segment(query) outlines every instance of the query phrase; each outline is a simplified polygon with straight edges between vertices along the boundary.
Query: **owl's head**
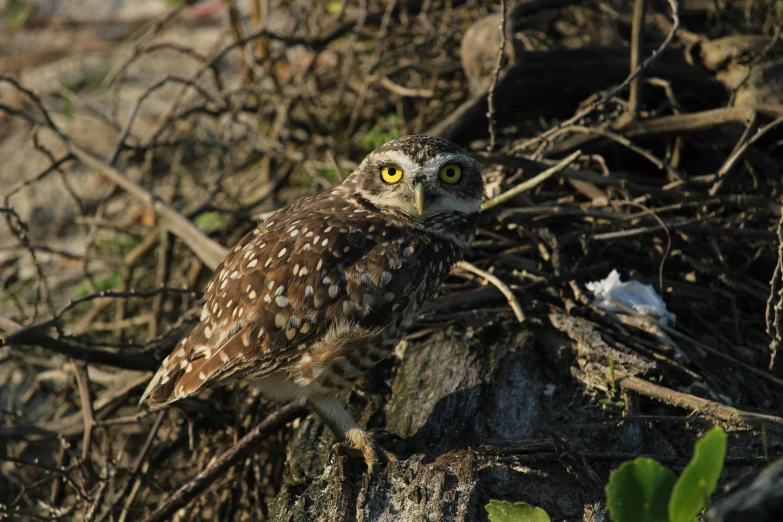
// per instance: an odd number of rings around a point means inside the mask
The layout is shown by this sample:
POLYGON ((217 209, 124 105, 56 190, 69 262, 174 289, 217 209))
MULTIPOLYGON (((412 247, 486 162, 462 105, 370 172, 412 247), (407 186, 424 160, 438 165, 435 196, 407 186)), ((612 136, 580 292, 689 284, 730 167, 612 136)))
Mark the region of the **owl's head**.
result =
POLYGON ((478 163, 463 149, 454 143, 440 138, 423 135, 414 135, 397 138, 383 145, 369 154, 346 181, 355 184, 358 194, 390 218, 397 220, 403 220, 415 225, 437 228, 461 221, 460 217, 475 215, 479 212, 484 191, 484 184, 478 163))

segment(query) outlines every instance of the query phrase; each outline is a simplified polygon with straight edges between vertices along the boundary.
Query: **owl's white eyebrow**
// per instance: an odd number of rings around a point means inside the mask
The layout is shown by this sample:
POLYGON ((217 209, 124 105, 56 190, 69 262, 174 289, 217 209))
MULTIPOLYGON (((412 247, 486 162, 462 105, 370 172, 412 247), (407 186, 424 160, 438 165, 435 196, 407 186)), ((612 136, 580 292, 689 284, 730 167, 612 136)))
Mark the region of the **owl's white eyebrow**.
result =
POLYGON ((457 160, 464 158, 464 154, 454 153, 441 153, 426 161, 422 167, 424 171, 426 171, 438 168, 443 165, 454 162, 457 160))
POLYGON ((404 173, 411 173, 418 169, 419 167, 410 157, 398 151, 389 151, 378 154, 377 157, 382 164, 385 161, 396 164, 402 169, 404 173))

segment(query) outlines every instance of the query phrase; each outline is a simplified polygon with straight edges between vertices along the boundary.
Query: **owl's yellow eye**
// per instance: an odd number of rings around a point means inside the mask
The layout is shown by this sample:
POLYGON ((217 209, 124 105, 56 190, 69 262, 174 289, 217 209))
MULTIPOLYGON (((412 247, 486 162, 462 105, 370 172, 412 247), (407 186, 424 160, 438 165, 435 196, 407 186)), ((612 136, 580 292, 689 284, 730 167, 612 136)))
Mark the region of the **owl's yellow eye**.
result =
POLYGON ((455 184, 459 182, 462 176, 461 166, 454 164, 447 164, 441 168, 440 173, 440 179, 446 183, 451 184, 455 184))
POLYGON ((403 173, 402 169, 396 166, 392 165, 388 165, 381 168, 381 176, 384 182, 391 184, 397 183, 402 179, 403 173))

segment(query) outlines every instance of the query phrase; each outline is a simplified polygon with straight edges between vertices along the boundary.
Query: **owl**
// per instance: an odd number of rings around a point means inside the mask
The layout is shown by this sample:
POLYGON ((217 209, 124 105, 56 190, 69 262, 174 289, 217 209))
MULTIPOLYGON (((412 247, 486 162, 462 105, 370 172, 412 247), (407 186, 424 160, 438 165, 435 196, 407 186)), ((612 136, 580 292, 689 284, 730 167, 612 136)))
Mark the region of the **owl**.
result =
POLYGON ((201 320, 165 358, 143 394, 140 404, 146 399, 154 409, 190 395, 203 388, 250 380, 267 397, 306 402, 332 430, 338 442, 362 456, 371 473, 391 457, 345 410, 335 396, 389 355, 408 331, 425 303, 433 296, 454 263, 462 259, 474 235, 485 186, 477 163, 465 150, 450 141, 430 136, 414 135, 392 140, 370 153, 340 186, 300 199, 279 210, 240 240, 217 268, 207 286, 201 320))

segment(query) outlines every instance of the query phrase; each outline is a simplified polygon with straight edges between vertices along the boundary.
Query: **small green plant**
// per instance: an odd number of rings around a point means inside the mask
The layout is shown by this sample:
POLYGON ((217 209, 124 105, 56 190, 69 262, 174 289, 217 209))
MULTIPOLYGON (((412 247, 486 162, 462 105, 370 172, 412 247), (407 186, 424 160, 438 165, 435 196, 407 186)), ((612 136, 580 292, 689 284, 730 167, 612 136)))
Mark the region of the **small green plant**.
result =
POLYGON ((32 10, 32 4, 26 0, 8 0, 5 9, 6 24, 8 31, 12 33, 21 27, 27 20, 32 10))
POLYGON ((606 488, 608 506, 613 521, 618 522, 632 521, 645 522, 665 522, 668 518, 667 505, 677 478, 673 472, 653 459, 647 458, 638 458, 632 461, 626 462, 611 474, 610 480, 606 488))
POLYGON ((524 502, 519 502, 513 503, 505 501, 495 500, 491 500, 485 507, 488 514, 490 522, 552 522, 549 516, 543 509, 536 507, 524 502))
POLYGON ((709 498, 714 490, 723 468, 727 443, 727 434, 720 428, 715 428, 696 444, 694 456, 675 484, 669 504, 669 517, 672 522, 691 522, 707 505, 709 498))
POLYGON ((73 123, 75 110, 74 111, 74 106, 75 106, 73 97, 69 95, 60 95, 63 102, 63 106, 62 113, 66 119, 69 123, 73 123))
POLYGON ((321 172, 323 176, 331 185, 335 185, 341 182, 342 178, 339 172, 333 168, 329 168, 331 169, 326 169, 321 172))
POLYGON ((137 244, 136 238, 124 232, 119 232, 115 234, 96 238, 94 245, 95 249, 102 255, 120 255, 128 250, 137 244))
POLYGON ((400 123, 397 114, 390 114, 383 120, 379 120, 363 135, 361 140, 362 146, 367 153, 386 143, 400 136, 400 123))
POLYGON ((203 231, 208 233, 220 229, 223 224, 223 217, 217 212, 209 211, 199 214, 194 220, 194 224, 203 231))
MULTIPOLYGON (((122 275, 118 272, 110 274, 103 274, 97 275, 93 278, 93 282, 97 291, 99 292, 112 290, 119 286, 122 282, 122 275)), ((90 294, 91 293, 91 288, 86 281, 81 281, 74 291, 74 298, 80 298, 90 294)))
POLYGON ((341 12, 342 8, 342 0, 329 0, 326 4, 326 10, 329 15, 336 16, 341 12))
POLYGON ((708 500, 715 488, 723 467, 726 450, 727 434, 717 426, 709 432, 696 444, 694 456, 679 478, 670 470, 653 459, 639 458, 623 464, 611 474, 609 482, 606 488, 608 508, 612 522, 693 522, 698 514, 706 507, 708 500))
POLYGON ((614 394, 616 387, 615 365, 616 366, 614 359, 610 359, 609 364, 611 389, 614 394))

